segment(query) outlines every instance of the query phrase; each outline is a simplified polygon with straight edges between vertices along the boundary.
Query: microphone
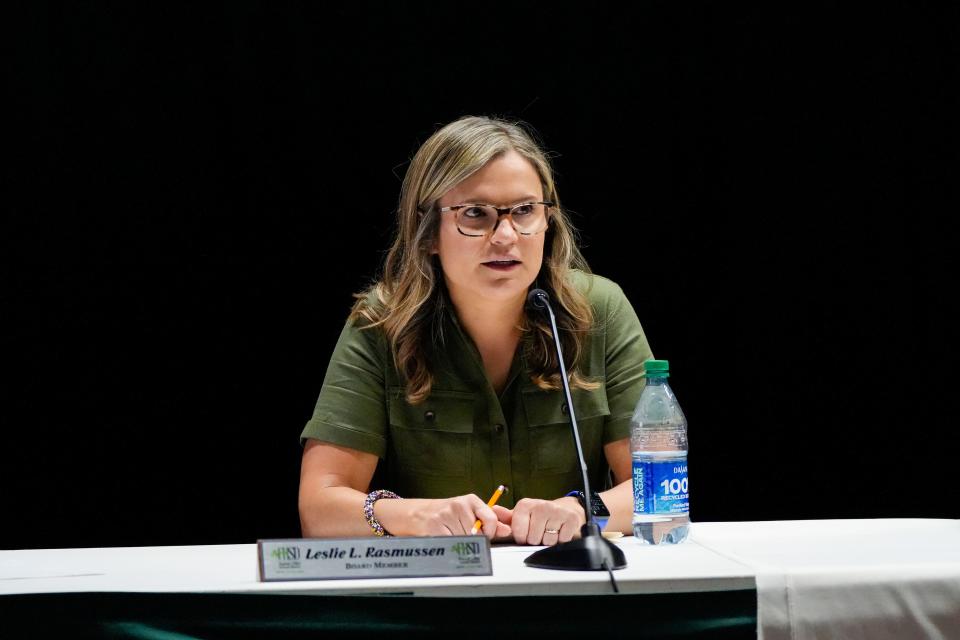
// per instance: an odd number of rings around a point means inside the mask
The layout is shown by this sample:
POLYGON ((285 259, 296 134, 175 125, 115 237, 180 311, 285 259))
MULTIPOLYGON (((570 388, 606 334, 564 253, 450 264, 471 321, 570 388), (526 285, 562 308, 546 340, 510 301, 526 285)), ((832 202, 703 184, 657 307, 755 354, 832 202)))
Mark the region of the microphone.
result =
POLYGON ((571 570, 608 570, 624 568, 627 564, 623 551, 602 537, 590 507, 591 493, 586 463, 582 448, 571 394, 555 317, 546 291, 536 288, 529 292, 527 299, 531 308, 540 311, 546 311, 549 317, 559 364, 562 383, 565 395, 572 432, 582 475, 585 502, 586 522, 581 528, 581 538, 542 549, 530 555, 524 561, 526 565, 539 568, 571 570))

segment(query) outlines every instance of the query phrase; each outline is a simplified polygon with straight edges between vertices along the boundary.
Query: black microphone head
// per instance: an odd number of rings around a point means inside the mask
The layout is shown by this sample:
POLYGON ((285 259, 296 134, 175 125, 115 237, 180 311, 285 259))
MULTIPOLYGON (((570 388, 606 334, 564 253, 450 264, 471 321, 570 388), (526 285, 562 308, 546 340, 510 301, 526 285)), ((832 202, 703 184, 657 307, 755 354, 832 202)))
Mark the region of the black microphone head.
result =
POLYGON ((545 310, 549 301, 549 295, 543 289, 535 288, 528 293, 527 301, 531 308, 538 310, 545 310))

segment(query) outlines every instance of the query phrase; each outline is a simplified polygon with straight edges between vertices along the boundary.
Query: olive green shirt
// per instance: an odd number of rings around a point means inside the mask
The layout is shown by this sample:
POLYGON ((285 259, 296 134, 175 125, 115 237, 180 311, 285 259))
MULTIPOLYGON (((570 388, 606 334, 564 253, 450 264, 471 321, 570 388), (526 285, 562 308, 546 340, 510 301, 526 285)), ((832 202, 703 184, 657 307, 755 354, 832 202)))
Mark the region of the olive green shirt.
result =
MULTIPOLYGON (((301 444, 308 437, 377 455, 381 459, 374 481, 404 497, 439 498, 472 493, 486 499, 500 483, 511 489, 499 503, 511 508, 522 497, 554 499, 583 486, 563 391, 542 391, 531 381, 520 341, 503 391, 498 395, 487 378, 480 355, 472 339, 460 327, 454 312, 445 314, 442 343, 435 347, 431 361, 434 379, 430 397, 416 406, 405 401, 404 382, 396 369, 385 336, 379 328, 361 329, 357 322, 347 321, 332 355, 312 418, 301 432, 301 444)), ((644 362, 653 356, 634 309, 619 286, 605 278, 576 271, 571 276, 574 285, 586 295, 594 310, 594 325, 582 353, 580 372, 588 379, 602 384, 597 390, 571 390, 583 448, 593 489, 602 490, 608 483, 608 468, 602 445, 629 437, 629 423, 644 383, 644 362)))

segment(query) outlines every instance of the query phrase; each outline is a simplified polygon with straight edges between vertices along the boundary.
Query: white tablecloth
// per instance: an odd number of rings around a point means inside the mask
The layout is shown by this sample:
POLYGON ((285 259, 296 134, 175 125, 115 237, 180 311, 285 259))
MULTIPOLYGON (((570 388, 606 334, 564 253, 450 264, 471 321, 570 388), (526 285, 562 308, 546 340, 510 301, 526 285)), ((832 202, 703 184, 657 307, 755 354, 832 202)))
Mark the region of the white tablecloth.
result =
POLYGON ((833 520, 736 523, 710 523, 694 527, 694 541, 752 569, 757 580, 759 633, 764 640, 801 640, 807 638, 864 638, 873 640, 923 638, 960 638, 960 520, 891 519, 887 520, 833 520))

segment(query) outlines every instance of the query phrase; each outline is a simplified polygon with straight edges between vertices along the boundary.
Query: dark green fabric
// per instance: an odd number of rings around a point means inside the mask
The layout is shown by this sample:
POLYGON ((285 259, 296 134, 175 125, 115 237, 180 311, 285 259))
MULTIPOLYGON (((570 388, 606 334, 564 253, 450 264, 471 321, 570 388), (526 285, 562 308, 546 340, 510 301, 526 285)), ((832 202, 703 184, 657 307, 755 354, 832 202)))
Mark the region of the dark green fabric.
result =
MULTIPOLYGON (((500 503, 509 507, 522 497, 553 499, 580 487, 581 481, 562 391, 544 391, 536 387, 526 370, 522 342, 516 353, 506 387, 499 397, 486 377, 479 352, 470 337, 461 329, 454 313, 446 313, 442 341, 432 356, 434 383, 430 397, 419 405, 411 405, 404 399, 404 382, 396 370, 384 336, 380 329, 362 329, 347 321, 330 361, 314 414, 300 435, 302 443, 309 437, 375 454, 381 458, 383 486, 405 497, 438 498, 473 493, 485 499, 499 483, 511 487, 500 503)), ((572 281, 586 295, 594 311, 594 327, 587 342, 580 370, 587 378, 601 383, 600 389, 572 391, 584 451, 594 488, 604 488, 608 470, 602 445, 629 437, 629 421, 644 383, 643 362, 653 356, 634 309, 618 285, 605 278, 574 271, 572 281)))
POLYGON ((554 640, 624 636, 632 639, 671 638, 755 638, 757 596, 754 590, 633 595, 492 597, 484 598, 438 598, 402 596, 319 596, 248 594, 87 593, 0 595, 0 636, 6 639, 34 638, 175 640, 241 638, 385 638, 547 638, 554 640))

